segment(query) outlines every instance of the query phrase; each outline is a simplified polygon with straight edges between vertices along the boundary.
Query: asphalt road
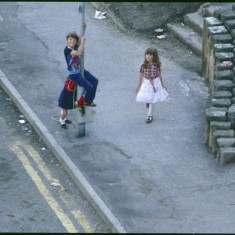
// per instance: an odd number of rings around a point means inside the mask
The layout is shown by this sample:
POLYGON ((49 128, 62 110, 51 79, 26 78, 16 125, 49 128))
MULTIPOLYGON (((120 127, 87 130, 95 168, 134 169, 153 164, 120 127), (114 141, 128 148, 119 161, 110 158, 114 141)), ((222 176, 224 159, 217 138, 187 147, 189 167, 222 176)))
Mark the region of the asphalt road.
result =
MULTIPOLYGON (((12 3, 1 3, 0 13, 5 21, 0 22, 0 48, 2 55, 0 59, 0 68, 30 107, 85 177, 105 204, 127 232, 183 233, 187 232, 206 233, 234 233, 234 196, 235 169, 233 164, 221 169, 203 141, 205 109, 207 105, 209 92, 203 80, 197 72, 183 68, 174 62, 175 51, 171 51, 172 55, 169 59, 161 56, 163 77, 170 93, 168 101, 157 105, 155 112, 155 118, 151 125, 144 123, 147 112, 145 106, 136 103, 134 91, 138 77, 139 66, 142 62, 145 48, 150 45, 161 47, 161 44, 148 38, 137 37, 131 34, 121 32, 115 27, 110 19, 102 20, 94 19, 95 10, 87 3, 86 14, 89 23, 86 32, 87 42, 85 53, 85 67, 97 76, 100 81, 96 99, 97 107, 88 109, 86 116, 86 137, 76 138, 73 124, 68 130, 62 130, 55 119, 59 114, 57 99, 66 76, 65 64, 63 56, 63 49, 65 45, 65 35, 72 30, 79 30, 77 3, 33 2, 28 3, 24 2, 12 3)), ((75 120, 75 112, 70 112, 70 118, 75 120)))
POLYGON ((0 212, 0 233, 25 233, 44 232, 56 233, 61 232, 90 233, 99 232, 103 233, 110 232, 110 230, 81 192, 68 174, 22 114, 17 108, 12 100, 0 87, 0 124, 1 128, 0 133, 0 180, 1 184, 0 191, 0 199, 1 203, 0 212))

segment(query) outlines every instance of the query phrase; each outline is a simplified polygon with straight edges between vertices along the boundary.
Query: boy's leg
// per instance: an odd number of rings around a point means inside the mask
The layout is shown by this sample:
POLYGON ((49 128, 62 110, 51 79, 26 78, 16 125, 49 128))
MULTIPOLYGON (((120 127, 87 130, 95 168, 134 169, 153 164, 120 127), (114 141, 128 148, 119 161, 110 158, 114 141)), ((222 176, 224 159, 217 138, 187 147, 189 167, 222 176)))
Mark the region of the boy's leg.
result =
POLYGON ((92 94, 94 88, 93 86, 88 80, 84 78, 79 74, 80 75, 75 78, 77 79, 73 79, 78 85, 84 88, 86 92, 85 97, 85 102, 92 102, 92 100, 90 98, 92 94))
POLYGON ((96 95, 96 92, 98 84, 98 79, 92 75, 89 71, 85 70, 84 71, 84 75, 86 80, 87 80, 92 84, 93 88, 92 92, 86 95, 87 97, 86 103, 87 102, 88 102, 92 103, 96 95))
POLYGON ((66 123, 66 117, 68 113, 69 112, 65 109, 61 109, 60 121, 61 127, 65 128, 66 129, 67 128, 66 123))

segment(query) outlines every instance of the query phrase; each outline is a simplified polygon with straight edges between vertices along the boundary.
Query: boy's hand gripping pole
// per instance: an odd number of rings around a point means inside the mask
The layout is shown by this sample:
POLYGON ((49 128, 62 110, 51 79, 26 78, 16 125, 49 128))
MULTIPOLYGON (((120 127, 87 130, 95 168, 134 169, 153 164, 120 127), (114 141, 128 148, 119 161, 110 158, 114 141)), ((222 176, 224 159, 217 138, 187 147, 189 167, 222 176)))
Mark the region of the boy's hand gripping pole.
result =
MULTIPOLYGON (((84 115, 78 110, 77 109, 76 127, 76 135, 77 137, 81 137, 85 136, 85 122, 84 115)), ((79 2, 78 7, 80 23, 80 36, 84 36, 85 32, 85 2, 79 2)), ((81 64, 80 65, 80 71, 82 76, 84 77, 84 51, 80 57, 81 64)), ((77 99, 81 97, 84 91, 84 88, 78 85, 77 88, 77 99)))

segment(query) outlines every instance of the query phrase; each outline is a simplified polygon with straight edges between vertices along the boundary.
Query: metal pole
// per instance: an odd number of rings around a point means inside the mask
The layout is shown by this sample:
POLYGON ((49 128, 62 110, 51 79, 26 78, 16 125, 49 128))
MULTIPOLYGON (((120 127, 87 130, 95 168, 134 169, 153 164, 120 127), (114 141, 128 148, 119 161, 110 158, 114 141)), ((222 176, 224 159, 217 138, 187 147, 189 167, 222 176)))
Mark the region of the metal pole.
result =
MULTIPOLYGON (((85 124, 84 115, 81 114, 80 111, 77 111, 76 131, 76 135, 77 137, 81 137, 85 136, 85 124)), ((79 2, 78 8, 79 12, 80 26, 80 36, 84 36, 85 32, 85 24, 84 26, 85 18, 85 3, 83 2, 79 2)), ((81 64, 80 65, 80 71, 82 76, 84 77, 84 51, 80 57, 81 64)), ((78 98, 83 94, 84 90, 84 88, 79 86, 77 86, 77 98, 78 98)))

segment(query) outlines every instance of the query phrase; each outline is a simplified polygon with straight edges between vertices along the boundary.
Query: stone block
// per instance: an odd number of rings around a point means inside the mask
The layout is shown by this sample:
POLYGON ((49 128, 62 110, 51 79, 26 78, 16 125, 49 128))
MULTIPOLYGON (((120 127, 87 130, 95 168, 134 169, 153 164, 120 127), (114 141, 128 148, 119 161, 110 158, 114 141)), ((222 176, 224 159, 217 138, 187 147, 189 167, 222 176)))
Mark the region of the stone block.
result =
POLYGON ((234 163, 235 161, 235 147, 223 147, 225 148, 220 148, 219 151, 218 160, 221 166, 224 166, 230 163, 234 163))
POLYGON ((229 43, 216 43, 218 44, 214 44, 214 51, 217 52, 233 52, 234 46, 233 44, 229 43))
POLYGON ((213 44, 218 43, 233 43, 233 37, 228 33, 226 34, 220 34, 212 35, 211 39, 212 37, 212 40, 213 44))
POLYGON ((207 109, 206 110, 205 131, 204 140, 206 144, 208 144, 209 138, 210 126, 210 122, 215 121, 227 121, 227 114, 228 108, 216 107, 211 107, 207 109))
POLYGON ((217 139, 220 138, 234 138, 234 130, 230 129, 228 130, 214 130, 212 134, 212 138, 211 145, 212 153, 216 155, 216 153, 218 149, 217 139))
POLYGON ((234 39, 235 37, 235 29, 231 29, 230 32, 233 37, 234 39))
POLYGON ((219 26, 212 26, 208 27, 208 34, 211 35, 220 34, 224 34, 228 33, 227 28, 226 30, 225 26, 221 25, 219 26))
POLYGON ((222 13, 227 14, 228 10, 223 8, 220 8, 220 7, 214 10, 214 17, 219 18, 217 19, 221 20, 221 15, 224 14, 222 13))
POLYGON ((234 75, 233 71, 229 70, 223 70, 221 71, 216 71, 214 77, 215 75, 215 79, 222 80, 233 80, 234 76, 234 75))
POLYGON ((213 95, 213 98, 221 99, 232 98, 232 93, 229 91, 215 91, 213 95))
POLYGON ((223 138, 217 138, 217 147, 218 147, 215 151, 216 154, 215 155, 218 161, 219 157, 219 150, 220 148, 229 147, 235 147, 235 138, 225 138, 221 137, 223 138))
POLYGON ((218 138, 217 140, 218 148, 225 147, 235 147, 235 138, 218 138))
POLYGON ((224 23, 228 20, 235 20, 235 13, 232 11, 226 11, 225 13, 225 11, 221 13, 220 18, 223 23, 224 23))
POLYGON ((214 84, 213 91, 231 91, 232 93, 232 89, 235 88, 235 85, 233 81, 229 80, 214 80, 214 84))
POLYGON ((221 21, 214 17, 206 17, 204 20, 204 25, 211 26, 218 26, 223 24, 221 21))
POLYGON ((228 30, 229 32, 230 30, 235 28, 235 19, 230 19, 232 20, 226 20, 224 23, 225 26, 228 30))
POLYGON ((230 106, 232 102, 231 103, 231 99, 217 99, 213 98, 212 101, 212 106, 215 107, 229 107, 230 106))
POLYGON ((228 115, 227 113, 228 117, 228 121, 230 121, 232 125, 232 128, 235 128, 235 104, 232 104, 228 109, 228 115))
POLYGON ((212 143, 212 133, 216 130, 227 130, 231 129, 231 123, 227 121, 211 121, 210 124, 209 132, 208 141, 208 145, 211 149, 212 143))
POLYGON ((233 61, 234 57, 234 53, 232 52, 216 52, 215 55, 215 59, 217 62, 228 61, 233 61))
POLYGON ((233 69, 233 65, 234 65, 232 61, 224 61, 222 62, 216 63, 216 67, 217 71, 230 70, 235 74, 235 71, 233 69))

